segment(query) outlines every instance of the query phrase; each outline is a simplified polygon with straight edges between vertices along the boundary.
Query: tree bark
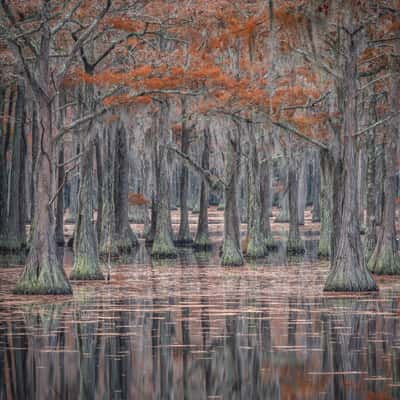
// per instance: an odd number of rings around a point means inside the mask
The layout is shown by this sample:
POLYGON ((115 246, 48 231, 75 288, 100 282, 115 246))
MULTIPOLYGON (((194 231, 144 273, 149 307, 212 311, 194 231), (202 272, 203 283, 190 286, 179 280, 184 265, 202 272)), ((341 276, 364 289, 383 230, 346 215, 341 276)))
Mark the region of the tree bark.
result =
POLYGON ((320 161, 320 171, 321 181, 319 198, 321 211, 320 218, 320 235, 318 251, 318 255, 322 257, 329 257, 331 254, 332 228, 333 224, 332 215, 332 211, 333 203, 332 205, 333 193, 333 166, 334 162, 330 153, 321 149, 319 157, 320 161))
POLYGON ((319 155, 320 154, 316 153, 313 160, 313 169, 312 192, 312 201, 313 205, 312 212, 312 222, 321 222, 321 206, 320 201, 321 179, 319 155))
MULTIPOLYGON (((177 245, 183 245, 192 244, 193 240, 190 231, 189 220, 188 205, 189 183, 189 170, 184 162, 181 168, 180 182, 180 223, 177 241, 177 245)), ((190 140, 189 136, 190 132, 187 125, 187 99, 183 96, 181 100, 182 108, 182 120, 181 147, 181 153, 188 154, 189 150, 190 140)))
POLYGON ((304 225, 304 214, 306 206, 307 196, 307 181, 308 153, 306 149, 301 156, 299 173, 298 174, 298 222, 300 225, 304 225))
MULTIPOLYGON (((297 174, 297 162, 293 154, 289 154, 288 177, 288 189, 289 211, 289 231, 287 245, 287 252, 291 254, 301 254, 305 252, 304 244, 300 236, 299 226, 299 222, 298 209, 299 211, 298 202, 299 195, 298 192, 298 184, 299 182, 297 174)), ((290 149, 290 153, 293 151, 290 149)))
POLYGON ((280 166, 280 173, 281 183, 283 187, 283 190, 280 195, 280 199, 279 206, 280 204, 280 209, 278 213, 275 218, 275 222, 280 223, 285 223, 289 222, 289 213, 288 190, 288 175, 287 171, 288 167, 288 160, 282 160, 284 164, 280 166))
POLYGON ((173 241, 170 217, 170 194, 169 190, 170 182, 170 170, 167 158, 168 153, 166 148, 166 144, 168 140, 169 105, 166 101, 162 101, 158 127, 156 128, 157 138, 155 146, 155 159, 156 179, 157 197, 156 208, 157 206, 155 233, 151 255, 156 258, 173 258, 177 257, 177 252, 173 241))
POLYGON ((95 145, 96 161, 97 183, 97 210, 96 227, 97 239, 100 244, 101 230, 102 224, 103 202, 103 171, 102 156, 100 139, 99 134, 96 140, 95 145))
POLYGON ((362 249, 359 223, 358 187, 356 161, 357 104, 357 56, 360 44, 360 33, 350 33, 355 31, 352 22, 353 5, 349 3, 348 9, 344 14, 347 24, 347 31, 343 37, 343 52, 339 57, 342 75, 343 79, 336 80, 339 108, 343 116, 339 140, 335 141, 335 150, 336 162, 334 173, 333 220, 334 224, 331 269, 326 281, 324 291, 372 291, 377 290, 376 284, 366 266, 365 258, 362 249))
POLYGON ((260 179, 260 167, 257 148, 257 142, 253 125, 249 123, 248 130, 249 141, 248 168, 248 202, 247 211, 248 209, 247 237, 248 238, 246 255, 252 258, 257 258, 265 256, 267 252, 264 234, 262 215, 261 183, 260 179))
POLYGON ((239 140, 233 133, 229 133, 227 148, 225 167, 225 186, 224 197, 225 201, 224 218, 224 235, 222 249, 221 264, 227 266, 240 266, 244 264, 243 254, 240 245, 240 222, 237 201, 239 162, 239 140))
POLYGON ((58 246, 64 246, 64 187, 63 189, 65 169, 63 165, 64 161, 64 145, 61 143, 58 155, 58 160, 59 166, 57 170, 57 190, 61 189, 57 195, 56 210, 56 218, 55 239, 58 246))
MULTIPOLYGON (((80 185, 78 197, 78 215, 74 241, 74 264, 71 272, 70 279, 77 280, 102 280, 104 277, 100 267, 99 259, 97 238, 94 224, 93 211, 93 177, 92 175, 93 169, 94 147, 93 132, 89 132, 81 136, 81 150, 82 154, 81 158, 80 181, 80 185)), ((89 127, 90 131, 94 127, 89 127)))
POLYGON ((40 148, 37 161, 37 181, 35 187, 35 204, 32 239, 24 270, 15 288, 15 293, 28 294, 72 294, 72 289, 62 267, 57 257, 54 231, 55 225, 53 208, 50 204, 51 198, 53 174, 54 174, 51 161, 53 152, 52 145, 52 116, 51 107, 46 97, 36 93, 39 103, 39 108, 41 111, 39 115, 41 131, 40 134, 40 148))
POLYGON ((6 225, 0 238, 0 250, 7 252, 17 252, 24 251, 26 244, 25 221, 25 158, 26 152, 24 127, 25 123, 25 87, 23 79, 19 79, 17 83, 17 88, 14 129, 12 137, 10 175, 8 214, 6 220, 6 225))
POLYGON ((117 241, 116 245, 120 253, 129 253, 133 247, 138 246, 139 242, 129 223, 129 205, 128 201, 129 189, 129 171, 128 148, 127 133, 121 122, 117 130, 115 169, 115 180, 116 184, 115 191, 116 198, 115 201, 116 223, 116 231, 117 241))
MULTIPOLYGON (((208 229, 208 194, 208 187, 205 181, 203 179, 201 182, 200 201, 200 205, 198 221, 197 231, 194 243, 194 248, 197 250, 209 250, 211 246, 208 229)), ((201 165, 204 170, 209 170, 210 166, 209 164, 210 142, 210 135, 209 126, 206 126, 204 130, 204 146, 203 148, 201 165)))
MULTIPOLYGON (((400 259, 396 237, 396 228, 395 224, 396 216, 396 193, 397 157, 397 150, 400 133, 398 112, 400 108, 400 68, 398 64, 398 58, 400 54, 400 39, 395 39, 395 55, 393 55, 390 63, 392 75, 390 86, 390 104, 393 115, 397 115, 397 117, 392 119, 389 124, 389 128, 385 138, 384 148, 385 152, 384 204, 383 207, 383 219, 375 249, 368 264, 369 269, 376 274, 400 274, 400 259)), ((400 29, 395 33, 400 34, 400 29)))
POLYGON ((263 164, 261 168, 261 178, 260 188, 261 202, 261 219, 262 227, 265 243, 267 250, 276 250, 278 246, 276 242, 273 238, 270 220, 271 210, 271 187, 272 189, 271 180, 271 161, 267 159, 263 164))
POLYGON ((115 141, 116 139, 115 126, 105 129, 104 134, 105 139, 104 144, 105 149, 104 153, 104 169, 102 193, 103 202, 101 222, 101 233, 99 251, 101 256, 118 256, 118 250, 116 246, 116 220, 114 188, 115 182, 114 178, 115 156, 115 141))
MULTIPOLYGON (((375 132, 373 131, 368 132, 366 140, 367 162, 367 193, 366 198, 367 198, 366 221, 366 231, 364 243, 364 252, 368 261, 375 248, 377 241, 377 236, 376 215, 377 211, 376 186, 376 153, 375 132)), ((373 115, 371 122, 372 123, 376 122, 376 96, 373 96, 371 101, 369 113, 373 115)))

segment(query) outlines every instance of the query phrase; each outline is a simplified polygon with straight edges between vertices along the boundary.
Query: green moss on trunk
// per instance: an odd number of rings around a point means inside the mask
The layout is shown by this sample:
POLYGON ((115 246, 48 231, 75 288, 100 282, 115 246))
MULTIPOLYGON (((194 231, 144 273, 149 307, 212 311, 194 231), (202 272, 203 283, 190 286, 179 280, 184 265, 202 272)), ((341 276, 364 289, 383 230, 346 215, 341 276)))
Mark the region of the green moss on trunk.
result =
POLYGON ((303 254, 305 251, 304 243, 303 240, 299 239, 289 239, 287 242, 287 253, 290 254, 303 254))
POLYGON ((383 245, 380 251, 375 251, 371 257, 368 263, 368 269, 372 272, 376 274, 383 275, 400 275, 400 257, 392 247, 393 246, 387 245, 383 245))
POLYGON ((71 272, 70 276, 70 280, 104 280, 104 276, 99 266, 94 271, 91 265, 93 263, 87 261, 83 256, 74 264, 74 268, 71 272))
POLYGON ((204 233, 197 234, 197 235, 193 244, 193 248, 197 251, 206 251, 210 250, 212 246, 207 233, 204 232, 204 233))
POLYGON ((223 244, 222 251, 221 261, 221 265, 226 266, 242 266, 244 263, 243 255, 240 249, 241 248, 237 246, 233 240, 229 239, 225 239, 223 244))
POLYGON ((177 258, 177 252, 173 242, 171 238, 168 233, 160 234, 156 234, 152 247, 151 256, 158 259, 167 258, 177 258))
POLYGON ((270 236, 265 239, 265 245, 267 249, 267 250, 272 251, 278 250, 279 246, 278 244, 272 236, 270 236))
MULTIPOLYGON (((40 267, 40 271, 38 277, 34 274, 32 269, 26 267, 24 273, 14 290, 14 293, 19 294, 30 294, 35 295, 50 294, 55 295, 62 294, 68 295, 72 294, 72 289, 62 269, 57 265, 52 265, 42 260, 40 267)), ((54 262, 59 263, 56 260, 54 262)))

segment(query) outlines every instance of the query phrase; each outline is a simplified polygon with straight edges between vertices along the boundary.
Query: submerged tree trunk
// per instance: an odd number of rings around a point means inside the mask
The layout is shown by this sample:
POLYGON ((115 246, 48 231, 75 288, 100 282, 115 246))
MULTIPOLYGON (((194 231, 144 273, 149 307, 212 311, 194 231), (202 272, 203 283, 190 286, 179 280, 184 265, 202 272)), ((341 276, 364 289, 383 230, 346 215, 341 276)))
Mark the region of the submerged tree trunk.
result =
POLYGON ((96 161, 97 183, 97 210, 96 227, 97 239, 100 245, 101 229, 102 225, 103 205, 103 173, 102 156, 100 139, 99 134, 96 140, 95 145, 96 161))
POLYGON ((376 189, 376 223, 379 227, 382 223, 383 214, 384 192, 384 187, 385 165, 384 147, 381 143, 376 146, 376 179, 375 183, 376 189))
POLYGON ((13 133, 12 137, 10 175, 8 214, 5 223, 7 225, 2 228, 2 233, 0 239, 0 250, 8 252, 16 252, 23 251, 26 244, 25 221, 25 158, 26 152, 24 128, 25 122, 25 88, 23 79, 19 79, 17 86, 17 91, 15 111, 15 120, 13 133))
POLYGON ((336 163, 334 173, 333 219, 334 227, 332 244, 333 242, 331 269, 326 281, 324 291, 370 291, 377 290, 377 286, 367 268, 362 248, 359 223, 357 168, 356 166, 357 98, 357 56, 360 44, 360 32, 353 34, 352 18, 353 4, 348 4, 349 10, 345 14, 345 20, 350 19, 348 29, 343 39, 343 53, 340 57, 343 78, 337 81, 339 104, 343 117, 339 140, 335 140, 336 152, 335 150, 336 163))
POLYGON ((222 249, 221 264, 227 266, 240 266, 244 264, 243 256, 240 245, 240 222, 237 201, 238 181, 239 159, 239 140, 237 137, 233 137, 234 133, 230 133, 227 142, 227 149, 225 165, 225 186, 224 197, 225 201, 224 218, 224 235, 222 249))
MULTIPOLYGON (((364 253, 368 261, 375 248, 377 241, 377 236, 376 215, 377 211, 376 192, 376 154, 375 131, 373 131, 368 132, 366 140, 367 162, 367 193, 366 198, 367 198, 366 221, 366 232, 364 242, 364 253)), ((373 96, 371 103, 370 112, 374 117, 371 121, 372 123, 376 122, 376 96, 373 96)))
POLYGON ((55 225, 53 208, 50 203, 51 199, 53 175, 54 174, 53 167, 51 163, 52 153, 52 118, 51 107, 45 96, 39 96, 40 122, 40 144, 37 162, 37 179, 35 187, 35 204, 32 239, 30 248, 23 273, 16 286, 15 292, 23 294, 71 294, 72 290, 67 278, 62 267, 59 262, 56 252, 56 246, 54 232, 55 225))
POLYGON ((248 204, 247 208, 248 212, 248 220, 247 227, 248 231, 247 236, 248 241, 246 255, 253 258, 263 257, 267 252, 264 234, 262 215, 261 183, 260 180, 260 167, 257 149, 257 142, 253 125, 249 124, 248 128, 249 144, 248 173, 248 204))
POLYGON ((305 252, 304 244, 300 236, 299 226, 298 205, 298 184, 299 182, 297 174, 297 164, 296 160, 292 154, 289 155, 288 176, 288 189, 289 211, 289 231, 287 245, 287 252, 293 254, 300 254, 305 252))
POLYGON ((173 241, 170 217, 170 194, 169 190, 170 184, 170 169, 168 164, 166 144, 168 140, 168 131, 169 105, 166 101, 162 101, 158 125, 156 128, 157 139, 155 145, 155 163, 156 177, 157 199, 156 208, 157 206, 155 233, 151 255, 156 258, 173 258, 177 257, 177 252, 173 241))
POLYGON ((312 222, 321 222, 321 206, 320 201, 321 181, 320 164, 319 155, 320 154, 316 153, 313 160, 313 169, 312 192, 312 201, 313 205, 312 212, 312 222))
POLYGON ((307 177, 308 157, 308 153, 306 149, 301 155, 300 166, 298 176, 298 222, 300 225, 304 225, 304 214, 306 206, 307 196, 307 177))
POLYGON ((99 251, 101 256, 114 256, 118 255, 118 250, 116 246, 116 221, 114 188, 115 182, 114 178, 115 156, 115 145, 116 135, 114 127, 110 127, 104 131, 104 168, 102 194, 103 201, 101 223, 101 231, 99 251))
MULTIPOLYGON (((78 214, 75 231, 74 242, 74 264, 71 272, 70 279, 79 280, 91 280, 104 279, 100 266, 98 244, 94 222, 93 195, 93 178, 94 158, 95 144, 97 133, 96 128, 92 122, 88 126, 88 132, 80 132, 80 149, 81 153, 80 178, 80 184, 78 196, 78 214)), ((88 84, 83 87, 84 93, 84 109, 92 112, 96 109, 96 105, 94 101, 94 88, 88 84)))
POLYGON ((288 161, 284 159, 284 165, 281 166, 280 176, 281 180, 281 184, 283 188, 280 194, 280 201, 279 203, 280 209, 278 213, 275 218, 275 222, 280 223, 285 223, 289 222, 289 212, 288 189, 288 172, 287 174, 288 166, 288 161))
POLYGON ((59 166, 57 169, 57 191, 59 191, 57 196, 56 207, 56 221, 55 236, 56 244, 60 246, 64 246, 64 192, 63 187, 65 170, 64 165, 64 145, 61 143, 60 148, 58 155, 58 162, 59 166))
POLYGON ((318 251, 318 256, 327 257, 331 256, 332 226, 333 222, 332 217, 333 184, 332 178, 333 170, 333 160, 329 152, 322 150, 320 153, 320 172, 321 180, 319 200, 320 202, 320 235, 318 251))
MULTIPOLYGON (((183 163, 181 169, 180 182, 180 223, 177 241, 177 245, 185 245, 190 244, 193 242, 190 230, 189 222, 188 203, 189 181, 189 171, 187 166, 183 163)), ((182 120, 181 147, 181 152, 188 155, 190 140, 189 136, 190 132, 187 125, 187 100, 183 97, 181 102, 182 104, 182 120)))
POLYGON ((129 223, 129 204, 128 200, 129 190, 129 171, 128 148, 127 133, 122 123, 117 129, 116 152, 116 156, 115 160, 116 164, 114 172, 115 172, 115 182, 116 188, 115 193, 116 231, 117 241, 116 245, 120 253, 126 253, 131 251, 133 247, 139 244, 138 240, 129 223))
MULTIPOLYGON (((7 167, 7 154, 10 131, 9 127, 9 123, 3 125, 2 129, 0 131, 0 199, 0 239, 6 236, 7 219, 8 209, 8 190, 7 167)), ((0 94, 0 112, 4 115, 6 115, 6 95, 7 91, 2 86, 0 94)), ((13 89, 10 92, 10 97, 12 97, 13 89)), ((8 121, 11 121, 11 118, 8 118, 8 121)))
MULTIPOLYGON (((207 183, 203 180, 201 181, 200 202, 200 207, 198 221, 197 231, 194 243, 194 248, 197 250, 209 250, 211 246, 208 229, 208 196, 209 196, 207 183)), ((209 163, 210 141, 210 135, 209 126, 206 126, 204 130, 204 146, 203 148, 201 165, 204 170, 208 171, 210 167, 209 163)))
MULTIPOLYGON (((398 247, 396 239, 396 228, 395 224, 396 216, 396 194, 397 156, 397 146, 400 134, 398 112, 400 108, 400 68, 397 61, 393 55, 391 62, 392 74, 390 88, 390 103, 393 114, 397 113, 397 118, 393 118, 389 123, 388 132, 385 138, 385 142, 384 146, 385 152, 385 162, 384 196, 383 219, 375 249, 368 264, 369 269, 373 272, 379 274, 400 274, 400 257, 398 253, 398 247)), ((395 39, 395 49, 397 58, 400 53, 400 38, 395 39)), ((400 34, 400 29, 395 33, 400 34)))
POLYGON ((261 167, 260 176, 261 181, 260 185, 261 205, 261 220, 264 239, 267 250, 274 250, 278 248, 277 244, 273 238, 270 220, 271 210, 271 169, 271 160, 266 160, 261 167))
MULTIPOLYGON (((104 279, 100 266, 98 252, 98 246, 93 217, 93 177, 92 175, 93 169, 94 147, 93 136, 95 134, 90 132, 82 136, 81 147, 82 157, 81 155, 80 185, 78 197, 78 216, 74 240, 74 263, 70 278, 76 280, 91 280, 104 279)), ((93 127, 88 128, 93 130, 93 127)))

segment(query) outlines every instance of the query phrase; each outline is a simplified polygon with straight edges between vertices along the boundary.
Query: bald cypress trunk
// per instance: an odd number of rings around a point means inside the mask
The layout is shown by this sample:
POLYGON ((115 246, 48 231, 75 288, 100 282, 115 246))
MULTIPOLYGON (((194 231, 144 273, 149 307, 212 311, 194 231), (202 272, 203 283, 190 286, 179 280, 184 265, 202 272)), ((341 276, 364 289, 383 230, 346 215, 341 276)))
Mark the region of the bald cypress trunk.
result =
POLYGON ((320 166, 319 155, 320 154, 316 153, 313 159, 313 169, 312 192, 312 201, 313 205, 312 212, 312 222, 321 222, 321 208, 320 201, 321 179, 320 166))
POLYGON ((173 258, 177 257, 176 249, 173 240, 170 216, 170 193, 169 189, 171 180, 169 163, 168 162, 166 144, 168 140, 169 105, 166 101, 162 101, 158 125, 156 129, 157 139, 155 145, 155 154, 156 186, 157 190, 156 207, 157 207, 156 216, 155 232, 151 255, 156 258, 173 258))
POLYGON ((103 202, 103 173, 102 156, 100 138, 98 134, 95 144, 96 161, 97 183, 97 212, 96 227, 97 239, 100 244, 101 230, 102 224, 103 202))
POLYGON ((334 154, 336 158, 334 173, 333 218, 334 228, 333 233, 331 261, 331 269, 326 281, 324 290, 331 291, 370 291, 377 290, 376 284, 366 266, 365 258, 362 250, 359 221, 358 188, 356 161, 357 101, 357 55, 359 51, 360 32, 353 34, 354 29, 351 19, 354 6, 349 4, 349 9, 345 16, 346 20, 350 19, 348 29, 343 38, 343 53, 339 57, 342 75, 342 79, 336 81, 338 91, 339 107, 343 115, 343 120, 340 132, 340 138, 334 142, 335 148, 334 154))
POLYGON ((122 123, 117 130, 115 168, 115 193, 116 231, 117 241, 116 245, 120 253, 130 252, 132 248, 140 244, 129 223, 129 205, 128 201, 129 189, 129 173, 128 146, 127 133, 122 123))
POLYGON ((306 206, 307 194, 307 177, 308 157, 308 153, 305 149, 301 155, 301 156, 298 174, 298 222, 300 225, 304 225, 304 214, 306 206))
MULTIPOLYGON (((177 243, 179 245, 184 245, 191 244, 193 241, 190 231, 189 222, 188 203, 189 185, 189 171, 187 166, 184 163, 181 168, 180 182, 180 222, 177 243)), ((187 120, 187 99, 183 96, 181 101, 182 107, 182 120, 181 147, 181 153, 188 154, 190 142, 188 125, 187 120)))
MULTIPOLYGON (((33 220, 34 216, 35 200, 35 187, 34 189, 35 183, 35 169, 38 151, 38 128, 37 117, 38 119, 37 110, 37 106, 34 101, 32 104, 32 132, 31 155, 31 171, 30 192, 31 190, 30 217, 31 227, 30 231, 32 232, 33 220)), ((31 232, 30 235, 31 237, 31 232)))
POLYGON ((261 208, 261 218, 262 229, 267 250, 274 250, 278 248, 277 244, 273 238, 272 233, 270 220, 271 210, 271 169, 271 160, 265 160, 260 169, 260 175, 261 182, 260 182, 261 208))
POLYGON ((320 174, 321 178, 320 195, 320 206, 321 210, 320 217, 320 235, 318 251, 318 255, 324 257, 329 257, 331 253, 332 235, 333 224, 332 215, 332 210, 333 206, 332 202, 333 196, 333 175, 334 161, 329 151, 321 150, 320 155, 320 174))
MULTIPOLYGON (((398 253, 398 247, 396 239, 396 228, 395 224, 396 216, 396 194, 397 187, 396 176, 398 169, 397 162, 398 146, 398 142, 400 134, 399 123, 399 117, 392 119, 389 123, 389 128, 385 138, 384 146, 385 154, 384 202, 383 211, 383 219, 375 249, 368 264, 369 269, 373 272, 379 274, 400 274, 400 257, 398 253)), ((396 59, 400 53, 400 39, 395 39, 395 48, 396 56, 392 56, 390 65, 392 74, 390 88, 390 103, 393 114, 397 113, 400 108, 400 68, 396 59)), ((395 33, 400 34, 400 29, 395 33)))
POLYGON ((35 205, 32 238, 30 248, 23 273, 16 286, 15 292, 23 294, 71 294, 72 290, 70 285, 56 254, 55 232, 55 221, 53 207, 50 205, 52 184, 54 171, 51 161, 51 157, 53 153, 52 144, 52 120, 51 107, 44 96, 38 96, 40 112, 39 116, 41 129, 40 134, 40 145, 37 162, 37 180, 35 186, 35 205))
POLYGON ((383 144, 379 143, 376 148, 376 179, 375 183, 376 187, 376 223, 379 227, 382 223, 383 214, 384 194, 384 181, 385 171, 384 148, 383 144))
POLYGON ((114 256, 118 255, 118 250, 116 244, 116 221, 114 188, 115 182, 115 175, 114 171, 115 163, 115 144, 116 136, 115 127, 110 127, 104 131, 104 168, 102 192, 103 205, 102 206, 101 229, 100 243, 99 248, 101 256, 114 256))
MULTIPOLYGON (((366 221, 366 231, 364 243, 364 252, 368 261, 375 248, 377 241, 377 231, 376 216, 377 210, 376 191, 376 154, 375 131, 368 132, 366 140, 367 162, 367 193, 366 198, 367 198, 366 221)), ((376 122, 376 96, 373 96, 370 107, 370 112, 373 116, 372 123, 376 122)))
MULTIPOLYGON (((4 235, 6 226, 7 214, 7 199, 8 193, 7 170, 7 161, 6 154, 7 150, 6 145, 7 128, 3 121, 0 132, 0 237, 4 235)), ((0 89, 0 111, 4 116, 6 112, 6 90, 2 86, 0 89)))
MULTIPOLYGON (((80 149, 81 153, 80 176, 80 183, 78 197, 78 214, 74 239, 74 264, 71 272, 70 279, 79 280, 89 280, 104 279, 100 266, 98 244, 94 222, 93 195, 94 188, 93 183, 94 158, 95 144, 97 133, 95 126, 91 122, 88 126, 88 132, 80 132, 80 149)), ((84 110, 92 112, 96 109, 96 105, 94 101, 94 88, 89 85, 84 85, 84 110)))
POLYGON ((280 209, 278 213, 275 218, 275 222, 280 223, 284 223, 289 222, 289 212, 288 189, 288 161, 286 160, 282 160, 282 164, 280 167, 280 182, 283 188, 280 194, 280 198, 279 203, 280 209))
POLYGON ((56 241, 57 245, 62 246, 64 245, 64 192, 63 188, 64 180, 65 169, 63 164, 64 162, 64 146, 62 143, 58 154, 58 162, 59 166, 57 170, 57 190, 61 189, 60 190, 57 197, 56 204, 56 226, 55 231, 56 241))
POLYGON ((93 214, 93 178, 92 174, 93 170, 94 144, 90 132, 82 136, 81 145, 82 157, 81 155, 80 185, 78 197, 78 215, 74 241, 74 263, 70 278, 76 280, 82 280, 105 279, 100 268, 97 239, 94 223, 93 214))
POLYGON ((232 136, 235 134, 229 133, 227 144, 227 149, 225 165, 225 187, 224 196, 225 200, 224 219, 224 235, 222 249, 221 264, 228 266, 240 266, 244 264, 243 256, 240 245, 240 224, 237 200, 239 163, 239 138, 232 136))
MULTIPOLYGON (((207 184, 202 179, 201 183, 200 200, 200 205, 198 221, 197 231, 194 243, 194 248, 198 250, 209 250, 211 246, 208 229, 208 196, 209 196, 207 184)), ((204 130, 204 145, 202 155, 202 160, 201 165, 204 170, 209 170, 210 135, 209 126, 206 126, 204 130)))
POLYGON ((253 258, 263 257, 267 252, 264 234, 262 216, 262 210, 260 166, 258 156, 256 139, 253 125, 249 123, 248 130, 249 141, 248 168, 248 207, 248 222, 247 227, 248 231, 247 236, 248 239, 246 255, 253 258))
POLYGON ((298 184, 299 182, 297 174, 297 164, 292 153, 289 156, 288 181, 288 189, 289 211, 289 231, 287 245, 287 253, 298 254, 305 253, 304 244, 300 236, 299 226, 298 205, 298 184))
POLYGON ((19 79, 17 85, 17 90, 15 110, 15 120, 11 146, 11 154, 10 177, 8 211, 0 239, 0 250, 7 252, 16 252, 23 251, 26 245, 25 222, 25 160, 26 150, 24 129, 25 121, 25 88, 23 79, 19 79))

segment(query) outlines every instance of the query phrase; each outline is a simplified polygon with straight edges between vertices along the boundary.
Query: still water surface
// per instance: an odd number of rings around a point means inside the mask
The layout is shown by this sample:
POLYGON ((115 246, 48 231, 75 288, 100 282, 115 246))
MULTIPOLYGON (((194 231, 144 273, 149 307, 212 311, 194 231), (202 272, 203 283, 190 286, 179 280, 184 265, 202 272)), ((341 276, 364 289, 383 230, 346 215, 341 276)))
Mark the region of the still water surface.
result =
MULTIPOLYGON (((215 254, 197 254, 187 250, 181 252, 177 260, 158 262, 150 260, 143 245, 137 254, 113 266, 111 283, 98 282, 74 284, 74 297, 19 297, 11 295, 12 286, 21 268, 10 265, 0 270, 0 400, 93 399, 230 399, 400 399, 400 343, 399 308, 400 278, 380 278, 381 291, 374 295, 323 295, 322 290, 328 264, 315 259, 315 247, 310 239, 305 257, 288 259, 282 251, 254 264, 248 264, 242 268, 221 268, 215 254)), ((65 263, 70 266, 72 255, 66 252, 65 263)))

